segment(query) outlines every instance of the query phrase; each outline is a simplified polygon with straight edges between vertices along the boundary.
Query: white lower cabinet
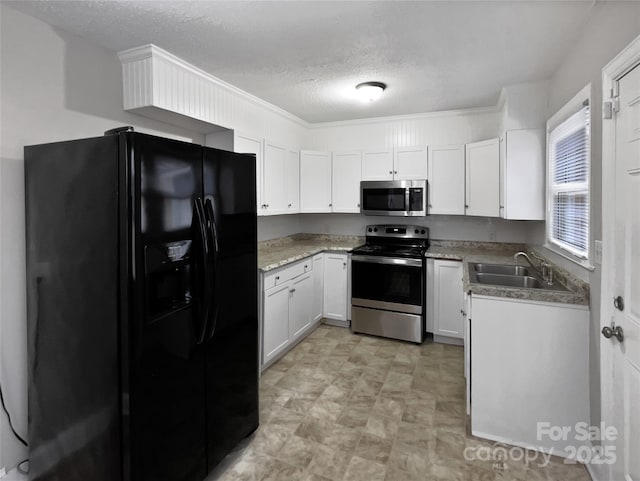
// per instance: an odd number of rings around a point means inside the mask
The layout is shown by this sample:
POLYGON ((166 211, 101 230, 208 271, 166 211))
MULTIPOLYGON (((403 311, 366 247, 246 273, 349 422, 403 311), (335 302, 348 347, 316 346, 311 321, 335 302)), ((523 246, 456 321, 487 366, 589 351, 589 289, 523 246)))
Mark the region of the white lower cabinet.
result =
POLYGON ((461 344, 464 337, 463 304, 463 269, 462 262, 436 259, 433 263, 433 326, 434 340, 442 342, 461 344))
POLYGON ((471 431, 474 436, 515 445, 531 447, 565 457, 585 442, 573 437, 579 432, 574 428, 580 423, 589 426, 589 309, 585 306, 483 296, 471 294, 472 311, 470 317, 471 371, 471 431), (546 423, 553 428, 571 427, 568 437, 560 436, 539 435, 539 423, 546 423))
POLYGON ((346 327, 350 318, 349 269, 349 255, 345 253, 325 252, 287 265, 262 275, 262 367, 267 366, 280 357, 298 341, 311 332, 314 326, 324 317, 332 324, 346 327))
POLYGON ((330 252, 324 254, 324 300, 323 305, 324 317, 330 319, 346 323, 348 320, 348 275, 349 259, 348 254, 330 252))
POLYGON ((313 280, 313 275, 311 271, 291 281, 289 307, 289 340, 295 340, 311 325, 312 319, 313 280))
POLYGON ((289 342, 289 284, 285 283, 265 291, 264 296, 263 319, 263 364, 276 357, 286 346, 289 342))
POLYGON ((289 345, 301 337, 312 326, 312 309, 314 285, 313 280, 313 265, 312 258, 308 258, 263 275, 263 284, 262 339, 262 362, 263 366, 271 362, 287 349, 289 345))

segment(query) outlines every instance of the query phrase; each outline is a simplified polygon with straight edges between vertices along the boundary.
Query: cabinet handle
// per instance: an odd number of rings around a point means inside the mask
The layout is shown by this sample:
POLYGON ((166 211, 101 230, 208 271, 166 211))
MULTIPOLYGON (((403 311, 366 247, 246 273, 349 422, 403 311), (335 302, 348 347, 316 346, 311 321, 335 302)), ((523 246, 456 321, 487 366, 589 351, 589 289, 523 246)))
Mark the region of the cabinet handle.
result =
POLYGON ((280 276, 276 276, 275 279, 278 280, 280 279, 280 276))
POLYGON ((308 267, 308 265, 304 265, 304 268, 307 269, 308 267))
POLYGON ((289 209, 292 205, 290 202, 288 205, 289 209))
POLYGON ((395 171, 394 170, 394 174, 397 174, 399 172, 395 171))
POLYGON ((393 171, 389 171, 389 174, 393 174, 393 171))
POLYGON ((345 262, 343 262, 343 267, 346 267, 347 265, 347 263, 345 262))
POLYGON ((332 204, 330 202, 329 207, 332 207, 332 204))
POLYGON ((292 290, 291 288, 290 293, 294 293, 295 292, 295 288, 293 289, 292 290))
POLYGON ((469 208, 469 205, 465 205, 465 208, 469 208))
POLYGON ((431 208, 432 206, 432 204, 428 204, 428 207, 431 208))
POLYGON ((358 203, 357 205, 358 209, 360 207, 360 203, 358 203))

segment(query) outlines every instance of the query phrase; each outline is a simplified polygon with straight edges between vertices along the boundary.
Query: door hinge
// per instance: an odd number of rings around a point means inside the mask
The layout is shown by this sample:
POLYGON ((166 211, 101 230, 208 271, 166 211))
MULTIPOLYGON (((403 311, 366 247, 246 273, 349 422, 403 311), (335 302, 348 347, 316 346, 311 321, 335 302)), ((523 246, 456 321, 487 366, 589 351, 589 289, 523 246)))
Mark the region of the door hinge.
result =
POLYGON ((618 97, 614 97, 609 100, 603 103, 603 119, 613 119, 613 114, 619 112, 620 106, 618 97))

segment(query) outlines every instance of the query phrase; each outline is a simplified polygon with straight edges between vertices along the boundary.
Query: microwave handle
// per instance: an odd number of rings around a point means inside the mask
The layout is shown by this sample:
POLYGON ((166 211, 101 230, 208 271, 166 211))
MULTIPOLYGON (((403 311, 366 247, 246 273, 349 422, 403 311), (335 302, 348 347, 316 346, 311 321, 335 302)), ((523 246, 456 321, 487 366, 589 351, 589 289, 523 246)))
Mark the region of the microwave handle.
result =
POLYGON ((410 200, 410 189, 408 186, 405 190, 405 206, 404 210, 407 211, 409 211, 411 207, 410 200))

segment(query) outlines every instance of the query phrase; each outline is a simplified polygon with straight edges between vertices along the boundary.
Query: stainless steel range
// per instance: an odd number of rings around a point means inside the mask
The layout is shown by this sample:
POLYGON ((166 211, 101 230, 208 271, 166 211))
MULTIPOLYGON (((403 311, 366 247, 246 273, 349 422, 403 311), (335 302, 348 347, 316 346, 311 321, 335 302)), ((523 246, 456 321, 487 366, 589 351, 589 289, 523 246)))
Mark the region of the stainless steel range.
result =
POLYGON ((407 225, 367 225, 366 245, 352 250, 352 331, 420 343, 424 340, 426 305, 426 261, 424 255, 429 245, 429 231, 427 227, 407 225))

